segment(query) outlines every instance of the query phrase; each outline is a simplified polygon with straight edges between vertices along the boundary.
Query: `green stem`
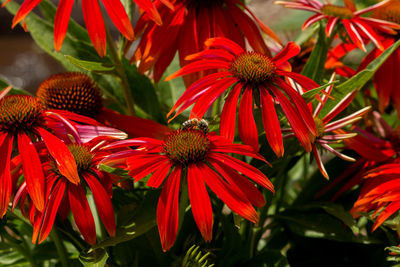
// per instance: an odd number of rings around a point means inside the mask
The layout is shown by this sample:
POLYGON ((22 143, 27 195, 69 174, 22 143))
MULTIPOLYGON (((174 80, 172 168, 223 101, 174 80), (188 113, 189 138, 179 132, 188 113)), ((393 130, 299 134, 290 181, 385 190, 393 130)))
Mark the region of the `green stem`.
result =
POLYGON ((113 63, 114 63, 116 72, 119 78, 119 80, 125 100, 127 106, 128 114, 129 115, 134 115, 134 100, 130 90, 130 88, 126 74, 120 57, 119 58, 118 52, 116 48, 107 25, 106 26, 106 36, 107 42, 113 63))
POLYGON ((58 231, 56 227, 53 227, 53 228, 50 234, 51 238, 53 241, 56 247, 59 257, 61 263, 63 267, 66 267, 70 266, 68 262, 68 255, 66 249, 59 236, 58 231))
POLYGON ((183 223, 183 220, 185 215, 185 211, 188 205, 189 198, 188 194, 187 181, 187 175, 182 175, 181 178, 183 180, 182 183, 182 190, 179 203, 179 215, 178 232, 177 232, 178 234, 180 230, 183 223))

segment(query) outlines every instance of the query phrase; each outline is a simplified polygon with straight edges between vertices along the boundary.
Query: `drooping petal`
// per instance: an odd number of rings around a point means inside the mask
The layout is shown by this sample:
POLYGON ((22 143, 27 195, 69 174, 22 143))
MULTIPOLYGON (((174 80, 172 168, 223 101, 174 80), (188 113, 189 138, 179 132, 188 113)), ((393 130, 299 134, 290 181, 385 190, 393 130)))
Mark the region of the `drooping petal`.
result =
POLYGON ((74 184, 78 184, 80 181, 75 160, 73 156, 66 145, 59 139, 44 129, 42 128, 37 128, 38 131, 51 155, 54 159, 61 174, 67 178, 71 182, 74 184))
POLYGON ((272 96, 267 92, 266 88, 261 87, 260 90, 261 105, 262 117, 263 124, 265 132, 268 142, 272 149, 275 153, 277 157, 283 157, 284 151, 283 140, 279 120, 276 113, 272 96))
POLYGON ((116 230, 116 225, 114 211, 110 198, 108 194, 104 188, 96 178, 89 174, 85 175, 85 179, 88 185, 92 192, 98 214, 105 227, 107 231, 111 237, 115 236, 116 230))
POLYGON ((106 54, 106 36, 104 22, 102 14, 100 9, 98 0, 82 0, 82 7, 85 24, 90 38, 98 54, 103 58, 106 54))
POLYGON ((21 155, 23 168, 24 177, 27 186, 27 190, 35 206, 39 211, 43 211, 45 202, 45 178, 43 173, 42 164, 40 160, 37 152, 33 143, 27 135, 23 133, 18 134, 18 149, 21 155))
POLYGON ((177 235, 179 216, 179 193, 180 183, 181 169, 180 167, 176 167, 169 176, 164 186, 159 199, 157 207, 157 222, 162 248, 164 252, 170 249, 174 243, 177 235))
POLYGON ((59 1, 55 18, 54 25, 54 46, 56 51, 60 51, 63 42, 66 35, 67 30, 70 16, 74 1, 75 0, 61 0, 63 1, 59 1))
POLYGON ((10 199, 12 188, 12 183, 10 169, 10 164, 13 142, 13 135, 3 134, 0 137, 0 218, 3 218, 7 210, 10 199))
MULTIPOLYGON (((50 233, 54 223, 55 218, 66 188, 66 182, 64 179, 60 179, 52 188, 51 193, 47 201, 45 206, 45 210, 42 214, 41 218, 39 239, 38 242, 40 243, 44 241, 50 233)), ((33 235, 32 243, 36 243, 35 235, 33 235)))
POLYGON ((362 38, 355 27, 349 20, 345 19, 343 19, 342 22, 352 42, 365 52, 366 52, 366 50, 364 42, 362 39, 362 38))
POLYGON ((246 198, 241 194, 236 193, 231 186, 222 180, 216 173, 203 163, 199 163, 198 165, 201 170, 203 174, 203 178, 207 185, 230 209, 238 214, 244 218, 254 223, 258 222, 259 218, 257 213, 247 198, 246 198))
POLYGON ((111 19, 120 32, 129 40, 133 40, 134 38, 134 34, 130 19, 129 18, 122 3, 118 0, 102 0, 102 4, 103 3, 106 10, 111 19))
POLYGON ((265 200, 263 194, 248 180, 231 168, 226 168, 225 166, 221 166, 219 162, 214 162, 212 165, 222 176, 225 179, 232 185, 235 187, 236 191, 241 191, 246 198, 251 202, 251 204, 257 207, 261 207, 265 205, 265 200))
POLYGON ((210 38, 206 40, 205 45, 206 47, 210 47, 221 48, 225 49, 231 52, 232 54, 237 55, 241 54, 241 53, 245 52, 244 49, 234 42, 226 38, 220 37, 216 37, 214 38, 210 38))
POLYGON ((227 155, 221 154, 211 153, 208 155, 208 159, 211 163, 213 160, 228 168, 232 168, 246 176, 258 184, 269 190, 274 193, 274 186, 269 180, 261 171, 250 165, 246 163, 234 158, 227 155))
POLYGON ((160 187, 162 183, 167 175, 169 171, 172 167, 172 165, 171 161, 167 161, 155 171, 148 181, 147 184, 147 186, 151 187, 156 188, 160 187))
POLYGON ((244 143, 253 147, 257 152, 259 149, 258 132, 254 118, 253 111, 253 90, 248 86, 244 91, 240 104, 239 109, 238 123, 239 125, 239 134, 244 143))
POLYGON ((233 141, 234 139, 235 134, 236 118, 236 110, 238 103, 239 96, 242 88, 242 84, 238 83, 232 90, 225 101, 224 107, 221 114, 220 129, 220 131, 221 135, 225 136, 228 140, 233 141))
POLYGON ((210 242, 212 238, 213 218, 212 208, 210 199, 207 192, 204 182, 202 178, 204 174, 202 169, 201 169, 195 164, 191 164, 188 168, 188 175, 187 179, 189 196, 191 206, 194 219, 202 235, 206 242, 210 242))
POLYGON ((42 1, 40 0, 25 0, 21 5, 19 9, 14 17, 12 24, 12 28, 14 28, 19 22, 23 21, 28 14, 42 1))
POLYGON ((85 193, 80 185, 69 184, 68 189, 68 196, 71 209, 75 222, 80 232, 84 238, 86 242, 92 245, 96 243, 96 231, 95 224, 91 210, 88 201, 87 201, 85 193))
POLYGON ((181 76, 193 73, 200 71, 214 69, 219 69, 219 68, 228 70, 229 68, 230 70, 230 63, 226 61, 214 59, 210 59, 208 60, 195 61, 183 67, 179 70, 176 72, 165 78, 165 82, 181 76))

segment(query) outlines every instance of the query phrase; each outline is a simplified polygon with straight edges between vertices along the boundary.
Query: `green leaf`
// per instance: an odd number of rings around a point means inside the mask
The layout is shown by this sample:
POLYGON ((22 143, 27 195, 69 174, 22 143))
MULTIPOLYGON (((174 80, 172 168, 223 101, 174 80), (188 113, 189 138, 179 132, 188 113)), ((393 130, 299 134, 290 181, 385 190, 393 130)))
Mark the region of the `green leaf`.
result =
MULTIPOLYGON (((109 238, 93 246, 93 249, 109 247, 110 246, 114 246, 120 243, 125 242, 138 237, 147 232, 151 229, 156 225, 156 205, 159 194, 158 190, 156 191, 150 191, 148 192, 142 205, 133 212, 131 217, 127 220, 122 225, 117 228, 117 232, 115 237, 109 238)), ((123 216, 127 216, 124 213, 123 216)))
POLYGON ((67 55, 64 56, 70 61, 70 62, 76 66, 88 71, 94 72, 100 74, 105 74, 114 73, 115 67, 112 63, 107 63, 90 61, 77 59, 71 56, 67 55))
POLYGON ((108 254, 107 254, 106 250, 105 250, 101 248, 93 249, 92 248, 86 251, 82 251, 79 256, 79 259, 82 264, 86 267, 104 267, 108 258, 108 254))
POLYGON ((377 58, 370 63, 366 68, 355 75, 343 83, 335 87, 331 95, 335 99, 328 99, 320 113, 320 116, 323 117, 348 94, 363 87, 373 76, 378 69, 386 60, 400 45, 400 40, 399 40, 387 49, 377 58))
POLYGON ((311 79, 320 84, 324 75, 325 65, 326 60, 329 47, 330 41, 327 37, 324 31, 324 27, 320 23, 319 27, 318 36, 318 40, 306 64, 303 69, 302 74, 303 75, 311 79))
POLYGON ((315 95, 319 93, 326 88, 331 85, 337 83, 337 81, 333 81, 333 82, 328 83, 321 86, 317 88, 315 88, 304 93, 302 96, 304 98, 306 102, 309 102, 313 100, 315 95))
POLYGON ((153 84, 148 77, 138 72, 136 65, 131 65, 127 59, 123 58, 122 61, 125 72, 126 72, 132 95, 135 101, 135 105, 137 105, 143 110, 147 113, 152 116, 152 118, 161 123, 165 123, 165 118, 163 114, 160 109, 160 104, 153 84))

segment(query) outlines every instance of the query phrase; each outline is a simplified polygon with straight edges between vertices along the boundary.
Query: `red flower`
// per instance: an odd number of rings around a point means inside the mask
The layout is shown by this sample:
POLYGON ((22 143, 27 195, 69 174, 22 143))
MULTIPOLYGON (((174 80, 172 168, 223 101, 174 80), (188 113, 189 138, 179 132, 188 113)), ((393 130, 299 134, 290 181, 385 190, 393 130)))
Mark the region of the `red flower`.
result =
MULTIPOLYGON (((312 145, 312 151, 321 172, 325 178, 329 179, 329 176, 324 167, 318 148, 322 148, 340 158, 349 161, 354 161, 356 160, 337 151, 329 145, 342 142, 343 140, 347 140, 355 137, 358 133, 347 133, 342 131, 341 128, 352 124, 362 119, 362 116, 369 112, 371 108, 370 106, 364 108, 354 113, 336 120, 332 121, 335 117, 345 109, 352 101, 356 95, 357 91, 348 94, 339 102, 322 118, 319 115, 333 89, 333 84, 325 89, 321 98, 313 113, 313 117, 315 122, 318 134, 315 139, 314 143, 312 145)), ((336 76, 334 73, 329 82, 333 82, 336 76)), ((288 135, 284 137, 289 137, 292 135, 288 135)))
POLYGON ((363 177, 366 181, 361 190, 359 197, 352 208, 351 213, 356 217, 363 213, 373 211, 372 218, 376 219, 372 229, 373 231, 377 228, 392 215, 400 209, 400 165, 399 160, 395 160, 393 163, 385 164, 380 166, 365 173, 363 177))
POLYGON ((78 183, 79 179, 75 162, 71 154, 64 143, 58 138, 46 130, 47 124, 53 121, 58 121, 62 123, 66 123, 66 127, 72 135, 74 130, 68 127, 70 121, 54 112, 45 110, 36 98, 25 95, 12 95, 4 97, 0 101, 0 165, 0 217, 4 216, 10 199, 12 188, 12 183, 10 169, 10 164, 11 156, 14 140, 16 140, 21 157, 24 176, 29 194, 37 209, 41 211, 44 209, 45 181, 42 169, 42 165, 36 148, 34 142, 41 139, 51 155, 54 158, 61 173, 74 184, 78 183))
MULTIPOLYGON (((106 35, 104 23, 99 3, 97 0, 82 0, 82 8, 85 22, 89 36, 98 54, 103 57, 106 53, 106 35)), ((127 39, 131 40, 134 38, 134 34, 132 26, 124 7, 120 0, 103 0, 101 1, 114 24, 118 29, 127 39)), ((68 24, 74 0, 60 0, 55 17, 54 28, 54 44, 56 51, 60 50, 67 31, 68 24)), ((28 14, 42 1, 40 0, 25 0, 14 17, 12 27, 15 27, 19 22, 23 21, 28 14)), ((159 23, 161 23, 160 17, 151 0, 134 0, 140 8, 147 12, 149 17, 159 23)), ((163 0, 163 2, 168 3, 168 0, 163 0)))
MULTIPOLYGON (((164 23, 161 27, 150 21, 147 14, 142 15, 135 28, 136 35, 144 32, 138 47, 131 61, 136 61, 140 60, 139 69, 140 72, 145 72, 154 67, 154 80, 158 82, 178 50, 181 66, 186 65, 185 56, 201 51, 204 43, 207 38, 214 37, 225 37, 233 40, 244 48, 246 40, 252 46, 255 51, 269 55, 269 51, 263 40, 259 28, 272 38, 279 43, 278 37, 258 19, 254 15, 240 0, 214 0, 210 1, 202 0, 173 0, 174 8, 173 10, 161 5, 159 0, 154 1, 159 10, 164 23)), ((185 77, 185 83, 190 84, 202 76, 198 73, 185 77)))
MULTIPOLYGON (((61 173, 55 162, 51 159, 43 164, 45 169, 46 183, 45 203, 44 208, 41 212, 34 209, 33 205, 30 206, 30 212, 29 216, 34 228, 32 239, 33 243, 44 241, 49 234, 53 226, 57 213, 60 215, 61 219, 65 220, 71 210, 76 224, 87 243, 92 245, 96 243, 96 235, 95 224, 86 196, 87 188, 91 191, 96 205, 98 214, 110 236, 115 236, 116 227, 113 207, 110 199, 112 194, 112 188, 111 179, 108 174, 100 171, 97 168, 98 163, 110 154, 100 150, 102 145, 109 143, 110 138, 104 137, 99 137, 88 143, 82 144, 69 144, 68 148, 77 166, 78 172, 78 179, 77 183, 73 183, 61 173)), ((26 214, 23 207, 27 196, 26 183, 23 183, 17 193, 13 205, 14 206, 21 200, 21 210, 23 214, 26 214)))
MULTIPOLYGON (((397 74, 396 70, 400 68, 399 57, 400 59, 400 49, 396 49, 375 73, 373 81, 376 89, 379 101, 379 109, 382 114, 389 103, 391 99, 393 101, 399 117, 400 117, 400 87, 397 81, 397 74)), ((392 1, 388 4, 383 6, 378 9, 376 9, 372 15, 374 18, 386 20, 398 23, 400 22, 400 2, 392 1)), ((363 70, 369 63, 381 55, 381 51, 374 49, 365 57, 358 70, 363 70)), ((398 35, 395 36, 386 34, 382 36, 382 44, 385 49, 389 47, 398 40, 398 35)))
MULTIPOLYGON (((99 88, 93 80, 85 74, 76 72, 67 72, 53 75, 41 83, 36 94, 40 101, 46 108, 51 109, 64 110, 92 118, 108 126, 120 129, 127 133, 132 137, 150 137, 159 139, 163 139, 166 133, 172 130, 171 129, 154 121, 134 116, 129 116, 120 114, 103 106, 101 93, 99 88)), ((96 136, 101 135, 118 137, 118 132, 112 128, 99 126, 81 125, 75 125, 83 142, 89 141, 94 136, 89 136, 90 129, 96 128, 96 136)), ((119 137, 125 134, 120 132, 119 137)))
POLYGON ((126 161, 130 174, 136 182, 153 173, 147 184, 148 186, 158 188, 166 180, 159 199, 157 209, 157 219, 161 242, 164 251, 169 250, 175 241, 177 233, 179 216, 178 211, 178 201, 181 184, 181 179, 185 179, 187 185, 193 216, 203 237, 207 241, 212 240, 212 233, 213 219, 211 203, 205 184, 229 207, 235 212, 246 219, 254 223, 258 222, 258 215, 252 205, 259 207, 265 205, 264 197, 251 182, 247 180, 244 175, 270 191, 274 192, 273 185, 264 174, 250 165, 228 155, 228 152, 253 157, 261 160, 265 160, 250 147, 245 145, 233 144, 225 138, 212 133, 208 133, 208 128, 201 119, 200 123, 192 124, 191 121, 184 124, 182 129, 171 133, 165 137, 164 141, 148 138, 131 139, 110 144, 107 148, 113 148, 131 146, 137 146, 138 150, 130 151, 126 161))
POLYGON ((206 50, 186 58, 194 61, 166 79, 169 80, 184 75, 212 69, 218 69, 222 71, 205 76, 191 85, 176 103, 168 115, 178 109, 174 117, 194 103, 191 113, 191 118, 202 118, 205 113, 216 99, 230 88, 222 113, 220 127, 221 135, 226 136, 229 140, 233 140, 235 134, 236 108, 239 97, 242 93, 239 110, 239 134, 244 143, 253 146, 257 151, 259 146, 257 128, 253 116, 253 97, 256 97, 255 101, 261 108, 263 124, 268 142, 275 153, 279 157, 284 154, 284 149, 280 123, 273 103, 278 101, 296 136, 307 152, 311 151, 311 145, 317 134, 317 130, 312 116, 303 98, 290 84, 286 82, 284 78, 291 78, 307 90, 318 87, 317 83, 306 77, 290 71, 291 67, 287 60, 299 53, 300 47, 291 41, 279 54, 272 58, 258 52, 247 52, 237 44, 225 38, 211 38, 206 41, 206 50))
POLYGON ((368 39, 372 41, 379 50, 384 50, 384 47, 380 40, 376 30, 393 34, 397 33, 392 29, 400 29, 400 25, 390 22, 373 18, 361 17, 364 14, 374 10, 388 3, 391 0, 386 0, 364 9, 357 11, 353 0, 344 0, 345 6, 339 6, 333 5, 326 1, 326 4, 322 4, 317 0, 295 0, 293 1, 275 1, 276 4, 280 4, 288 8, 291 8, 305 10, 317 13, 309 18, 303 25, 303 29, 304 29, 318 21, 325 19, 327 19, 327 24, 325 30, 327 37, 331 35, 336 24, 339 22, 343 25, 351 41, 361 49, 366 52, 364 39, 368 39))

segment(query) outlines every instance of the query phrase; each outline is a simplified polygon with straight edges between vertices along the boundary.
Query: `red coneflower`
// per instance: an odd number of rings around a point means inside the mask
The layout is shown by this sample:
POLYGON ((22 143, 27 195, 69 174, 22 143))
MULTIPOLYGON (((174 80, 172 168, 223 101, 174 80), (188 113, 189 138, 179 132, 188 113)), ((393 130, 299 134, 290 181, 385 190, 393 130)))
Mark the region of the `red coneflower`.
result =
MULTIPOLYGON (((135 28, 136 35, 143 32, 143 36, 131 61, 140 61, 139 68, 139 72, 145 72, 154 67, 154 80, 158 82, 165 70, 170 64, 174 57, 177 51, 179 52, 180 64, 182 66, 186 65, 185 56, 201 51, 204 43, 207 38, 216 37, 225 37, 233 40, 244 48, 246 40, 255 51, 269 55, 269 51, 263 40, 260 29, 272 38, 279 43, 278 37, 267 27, 259 20, 255 16, 240 0, 176 0, 172 1, 175 8, 173 10, 161 5, 160 0, 154 1, 160 12, 162 18, 164 22, 161 27, 152 22, 146 14, 142 15, 135 28)), ((190 84, 202 76, 198 73, 185 78, 185 83, 190 84)))
MULTIPOLYGON (((82 144, 69 144, 68 148, 76 163, 78 171, 78 179, 77 183, 73 183, 62 174, 54 161, 50 159, 43 164, 45 169, 46 183, 45 205, 41 212, 37 210, 31 205, 29 216, 34 228, 32 239, 33 243, 44 241, 51 231, 57 214, 57 212, 64 221, 71 210, 75 222, 85 241, 92 245, 96 243, 96 236, 95 223, 86 197, 86 193, 88 189, 92 192, 94 201, 96 205, 98 214, 110 236, 115 236, 116 227, 113 207, 110 199, 112 195, 111 184, 111 179, 107 173, 100 171, 97 167, 99 162, 110 154, 100 150, 102 146, 108 144, 112 138, 104 137, 98 137, 90 142, 82 144)), ((14 199, 13 208, 20 200, 22 213, 25 214, 24 204, 27 196, 26 183, 22 183, 14 199)))
POLYGON ((353 0, 344 0, 345 6, 339 6, 331 4, 327 1, 323 4, 317 0, 295 0, 293 1, 275 1, 276 4, 280 4, 288 8, 304 10, 317 13, 309 18, 303 25, 303 29, 304 29, 318 21, 325 19, 327 19, 327 24, 325 30, 327 36, 331 36, 334 28, 340 22, 344 27, 351 41, 361 49, 366 52, 364 39, 368 39, 373 42, 378 49, 383 50, 385 49, 377 33, 377 30, 393 34, 397 33, 392 29, 400 29, 400 25, 395 23, 374 18, 362 17, 360 16, 383 6, 391 0, 386 0, 361 10, 357 11, 353 0))
POLYGON ((372 229, 374 231, 385 221, 392 215, 400 209, 400 163, 398 158, 391 163, 382 165, 365 173, 362 178, 366 181, 365 182, 362 187, 360 194, 351 211, 354 217, 358 217, 361 214, 373 211, 372 218, 376 220, 372 229))
MULTIPOLYGON (((160 124, 151 120, 133 116, 129 116, 120 114, 103 106, 101 92, 99 88, 96 84, 90 77, 83 73, 73 72, 54 74, 41 83, 36 94, 42 104, 49 109, 64 110, 92 118, 108 126, 120 129, 127 133, 132 137, 150 137, 159 139, 163 139, 166 133, 172 130, 168 127, 160 124)), ((118 137, 118 132, 108 127, 96 126, 96 136, 101 135, 118 137)), ((87 142, 89 137, 87 134, 93 126, 83 125, 75 125, 83 142, 87 142)))
MULTIPOLYGON (((82 0, 82 8, 84 19, 88 32, 90 38, 98 54, 103 57, 106 53, 106 33, 103 18, 100 7, 99 2, 95 0, 82 0)), ((134 36, 134 32, 129 18, 120 0, 103 0, 101 1, 114 24, 123 35, 129 40, 133 40, 134 36)), ((55 17, 54 28, 54 45, 56 50, 59 51, 66 35, 69 20, 74 1, 72 0, 60 0, 55 17)), ((42 1, 40 0, 25 0, 14 17, 12 27, 15 27, 19 22, 23 21, 28 14, 42 1)), ((135 3, 148 14, 149 18, 161 25, 161 19, 151 0, 134 0, 135 3)), ((162 0, 162 2, 171 6, 168 0, 162 0)))
POLYGON ((137 150, 131 151, 126 161, 130 175, 137 181, 152 173, 153 173, 147 183, 148 186, 158 188, 165 181, 157 207, 157 219, 161 242, 164 251, 169 250, 175 241, 177 233, 179 216, 178 211, 179 201, 178 201, 181 184, 187 184, 193 216, 203 237, 207 241, 212 240, 212 233, 213 219, 211 203, 205 184, 233 211, 248 220, 255 223, 258 221, 258 215, 252 205, 259 207, 266 204, 262 194, 257 189, 245 176, 274 193, 273 185, 263 173, 250 165, 226 154, 233 153, 253 157, 264 161, 264 158, 254 151, 250 146, 234 144, 225 138, 209 132, 207 126, 203 121, 192 120, 184 124, 182 128, 167 135, 163 141, 150 138, 140 138, 121 141, 111 144, 107 148, 114 148, 130 146, 138 146, 137 150))
MULTIPOLYGON (((382 114, 389 104, 391 99, 393 101, 399 118, 400 118, 400 87, 398 82, 396 82, 397 78, 397 72, 396 70, 400 68, 399 57, 400 59, 400 50, 398 47, 389 57, 376 72, 373 79, 377 93, 379 102, 379 109, 382 114)), ((400 23, 400 2, 396 1, 390 1, 389 3, 375 10, 371 16, 374 18, 391 21, 396 23, 400 23)), ((382 51, 374 49, 366 56, 360 65, 359 70, 363 70, 369 63, 381 55, 382 51)), ((382 44, 385 49, 389 47, 399 39, 399 35, 390 35, 386 34, 382 36, 382 44)))
POLYGON ((74 184, 78 183, 79 179, 75 162, 71 154, 65 144, 59 139, 45 129, 49 121, 58 121, 66 125, 66 128, 74 134, 74 129, 70 129, 68 120, 54 112, 45 110, 36 97, 24 95, 13 95, 4 97, 0 101, 0 149, 1 153, 0 182, 0 217, 4 217, 10 198, 12 187, 10 168, 11 155, 14 141, 16 139, 18 150, 21 156, 24 176, 29 194, 37 209, 41 211, 44 209, 45 181, 42 169, 42 165, 36 148, 34 143, 41 139, 44 143, 50 154, 54 158, 61 173, 74 184))
POLYGON ((302 97, 285 79, 290 78, 307 90, 319 87, 314 81, 302 75, 292 72, 288 60, 299 53, 300 47, 293 42, 288 43, 286 47, 273 58, 258 52, 247 52, 240 46, 232 41, 225 38, 211 38, 206 41, 206 50, 187 57, 188 60, 195 60, 167 78, 169 80, 180 76, 211 69, 218 69, 222 71, 205 76, 191 85, 180 98, 169 113, 168 117, 180 106, 174 117, 194 103, 191 113, 191 118, 202 118, 205 113, 216 99, 229 89, 229 93, 226 99, 221 116, 220 132, 230 140, 234 139, 235 132, 236 110, 238 100, 241 95, 238 119, 239 127, 239 134, 243 142, 258 150, 259 146, 257 128, 253 116, 253 100, 261 108, 263 124, 268 142, 277 156, 281 157, 284 153, 284 149, 280 124, 273 102, 278 101, 296 136, 307 152, 312 150, 311 144, 317 135, 317 130, 311 113, 302 97))

